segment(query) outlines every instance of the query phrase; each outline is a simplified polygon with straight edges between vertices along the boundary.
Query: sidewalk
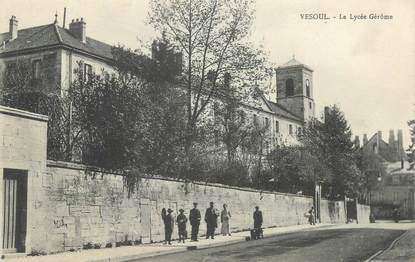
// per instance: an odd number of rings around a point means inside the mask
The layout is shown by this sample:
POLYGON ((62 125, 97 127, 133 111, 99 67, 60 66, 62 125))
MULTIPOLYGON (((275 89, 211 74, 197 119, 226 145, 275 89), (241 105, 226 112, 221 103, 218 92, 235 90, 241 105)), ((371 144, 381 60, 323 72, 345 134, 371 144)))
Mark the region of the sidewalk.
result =
POLYGON ((381 254, 372 260, 371 261, 381 262, 390 261, 415 261, 415 229, 413 229, 408 231, 403 235, 393 244, 392 244, 390 248, 386 250, 381 254))
MULTIPOLYGON (((238 242, 243 242, 247 236, 251 236, 249 231, 242 231, 244 232, 233 233, 232 236, 215 236, 215 240, 200 238, 199 242, 192 242, 188 241, 180 244, 173 240, 173 245, 163 245, 162 243, 146 244, 134 246, 126 246, 114 248, 95 249, 87 250, 82 250, 74 252, 68 252, 43 256, 25 256, 13 258, 6 258, 5 261, 15 262, 53 262, 57 261, 62 262, 70 262, 74 261, 81 262, 93 262, 116 261, 124 261, 132 259, 136 259, 152 257, 165 254, 181 252, 185 251, 189 248, 195 248, 200 249, 218 246, 222 246, 238 242)), ((272 235, 281 234, 305 230, 311 230, 330 226, 330 224, 321 224, 316 226, 302 225, 270 228, 264 229, 264 236, 268 237, 272 235)))

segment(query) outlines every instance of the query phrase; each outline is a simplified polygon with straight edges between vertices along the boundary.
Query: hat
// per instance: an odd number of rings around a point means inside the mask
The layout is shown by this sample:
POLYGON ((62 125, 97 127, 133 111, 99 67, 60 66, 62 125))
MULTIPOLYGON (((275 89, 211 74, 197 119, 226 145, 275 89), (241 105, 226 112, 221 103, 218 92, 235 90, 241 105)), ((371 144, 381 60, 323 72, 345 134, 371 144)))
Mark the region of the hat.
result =
POLYGON ((169 208, 168 208, 167 212, 169 212, 169 213, 173 212, 173 210, 169 208))
POLYGON ((193 205, 197 205, 198 203, 197 202, 193 202, 193 205))
POLYGON ((184 209, 179 209, 180 214, 181 213, 184 212, 184 209))

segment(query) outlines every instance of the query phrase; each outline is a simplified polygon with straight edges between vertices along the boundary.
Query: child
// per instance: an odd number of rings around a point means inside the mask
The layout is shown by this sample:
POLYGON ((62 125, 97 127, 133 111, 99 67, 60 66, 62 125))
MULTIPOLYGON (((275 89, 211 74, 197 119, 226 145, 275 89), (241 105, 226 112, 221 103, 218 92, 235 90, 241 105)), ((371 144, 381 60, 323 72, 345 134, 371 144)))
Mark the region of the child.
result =
POLYGON ((179 238, 179 244, 182 240, 184 244, 187 237, 187 233, 186 228, 187 218, 184 214, 184 210, 182 209, 179 210, 180 214, 177 217, 178 230, 179 238))

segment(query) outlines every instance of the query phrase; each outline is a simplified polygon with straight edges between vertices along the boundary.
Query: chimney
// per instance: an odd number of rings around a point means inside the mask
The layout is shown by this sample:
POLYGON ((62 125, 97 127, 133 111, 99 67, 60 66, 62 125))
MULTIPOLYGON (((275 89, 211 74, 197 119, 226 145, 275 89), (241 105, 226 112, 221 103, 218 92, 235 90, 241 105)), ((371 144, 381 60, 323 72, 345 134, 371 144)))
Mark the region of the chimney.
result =
POLYGON ((366 145, 368 142, 367 134, 363 134, 363 145, 366 145))
POLYGON ((390 130, 389 133, 389 138, 388 143, 390 147, 394 148, 395 146, 395 139, 394 130, 390 130))
POLYGON ((10 40, 13 40, 17 38, 18 34, 18 22, 16 18, 17 17, 13 15, 9 21, 9 28, 10 40))
POLYGON ((380 143, 380 142, 382 139, 382 131, 378 131, 377 134, 377 141, 379 145, 380 143))
POLYGON ((354 144, 356 149, 360 148, 360 140, 359 136, 356 135, 355 137, 354 144))
POLYGON ((378 131, 376 137, 376 146, 374 148, 375 153, 378 154, 379 154, 380 150, 380 147, 382 139, 382 131, 378 131))
POLYGON ((403 158, 404 154, 403 143, 403 133, 401 129, 399 129, 397 135, 397 152, 400 158, 403 158))
POLYGON ((79 40, 84 43, 86 43, 86 24, 83 19, 82 17, 79 21, 79 19, 74 20, 73 18, 72 21, 69 25, 69 30, 73 36, 74 36, 79 40))

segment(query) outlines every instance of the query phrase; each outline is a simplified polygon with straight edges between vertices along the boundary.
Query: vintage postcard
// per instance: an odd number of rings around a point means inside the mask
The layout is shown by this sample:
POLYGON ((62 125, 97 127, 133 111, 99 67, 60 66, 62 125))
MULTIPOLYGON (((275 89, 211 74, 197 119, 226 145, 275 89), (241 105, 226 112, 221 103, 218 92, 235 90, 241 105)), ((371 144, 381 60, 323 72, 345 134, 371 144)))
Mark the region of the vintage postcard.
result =
POLYGON ((355 0, 342 1, 258 0, 0 0, 0 260, 21 262, 76 261, 328 261, 415 261, 415 0, 355 0))

